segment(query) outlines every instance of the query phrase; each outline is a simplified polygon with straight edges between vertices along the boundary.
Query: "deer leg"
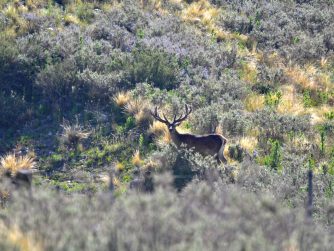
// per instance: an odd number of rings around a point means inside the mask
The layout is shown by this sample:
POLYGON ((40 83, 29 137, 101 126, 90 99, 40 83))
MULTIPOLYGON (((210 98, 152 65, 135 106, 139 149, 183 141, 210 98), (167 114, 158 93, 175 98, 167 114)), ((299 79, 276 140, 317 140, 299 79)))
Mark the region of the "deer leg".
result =
POLYGON ((224 152, 225 144, 223 144, 220 149, 217 156, 218 162, 223 162, 225 165, 227 162, 227 161, 224 155, 224 152))

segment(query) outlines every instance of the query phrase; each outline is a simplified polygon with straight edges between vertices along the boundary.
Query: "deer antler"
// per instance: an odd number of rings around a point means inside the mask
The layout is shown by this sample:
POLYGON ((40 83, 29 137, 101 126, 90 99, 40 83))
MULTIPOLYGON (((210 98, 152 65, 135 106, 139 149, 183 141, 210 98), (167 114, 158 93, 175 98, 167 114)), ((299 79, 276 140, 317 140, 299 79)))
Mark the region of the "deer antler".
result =
POLYGON ((156 106, 155 109, 154 114, 152 111, 150 112, 153 117, 157 120, 161 122, 166 124, 170 124, 170 123, 164 114, 163 113, 163 117, 164 119, 161 118, 158 113, 158 109, 156 106))
POLYGON ((192 109, 187 106, 189 105, 185 105, 185 115, 181 114, 179 118, 178 119, 176 114, 174 114, 173 122, 171 124, 165 115, 166 114, 162 113, 163 118, 162 118, 159 116, 157 107, 156 106, 154 112, 151 111, 151 115, 157 120, 168 125, 174 125, 181 122, 187 118, 188 116, 192 111, 192 109))
POLYGON ((174 115, 174 117, 173 124, 183 122, 181 121, 185 120, 192 111, 192 108, 189 108, 187 104, 185 106, 185 115, 181 114, 179 118, 177 119, 176 120, 176 115, 174 115))

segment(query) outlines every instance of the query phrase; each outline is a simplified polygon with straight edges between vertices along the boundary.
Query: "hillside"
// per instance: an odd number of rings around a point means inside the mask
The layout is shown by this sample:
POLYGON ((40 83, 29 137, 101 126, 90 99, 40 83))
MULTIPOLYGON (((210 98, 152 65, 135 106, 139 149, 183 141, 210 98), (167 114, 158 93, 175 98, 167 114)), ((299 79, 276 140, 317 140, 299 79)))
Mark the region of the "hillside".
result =
POLYGON ((330 0, 299 1, 209 0, 188 1, 174 0, 111 1, 55 0, 34 0, 18 1, 0 0, 0 161, 1 171, 0 250, 331 250, 333 245, 334 179, 334 29, 334 2, 330 0), (186 113, 186 104, 192 112, 177 128, 178 132, 199 135, 220 133, 228 140, 224 152, 227 162, 220 164, 213 158, 173 144, 173 137, 166 126, 151 115, 156 107, 163 121, 163 113, 169 121, 186 113), (19 170, 32 168, 34 172, 31 189, 22 189, 10 184, 19 170), (309 170, 313 170, 313 219, 305 218, 309 170))

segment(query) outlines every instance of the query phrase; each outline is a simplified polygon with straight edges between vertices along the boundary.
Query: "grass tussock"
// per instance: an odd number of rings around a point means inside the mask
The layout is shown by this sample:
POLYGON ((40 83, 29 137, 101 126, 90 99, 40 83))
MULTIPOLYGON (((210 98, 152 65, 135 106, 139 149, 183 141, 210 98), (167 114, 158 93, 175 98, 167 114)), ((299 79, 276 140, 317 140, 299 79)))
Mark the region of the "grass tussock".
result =
POLYGON ((217 9, 212 6, 211 5, 209 1, 205 0, 198 0, 200 1, 195 1, 191 3, 188 7, 183 10, 182 16, 184 20, 194 22, 199 22, 209 28, 213 28, 214 26, 215 19, 218 15, 218 13, 217 9))
POLYGON ((6 172, 10 173, 11 175, 15 175, 18 171, 26 169, 32 169, 35 167, 36 163, 33 157, 29 155, 19 156, 17 156, 13 153, 4 156, 0 158, 0 165, 2 169, 6 172))
POLYGON ((282 95, 281 99, 277 106, 277 110, 279 113, 286 114, 292 114, 297 115, 301 114, 305 112, 304 106, 301 100, 297 95, 297 93, 296 88, 292 85, 289 85, 281 87, 282 95))
POLYGON ((250 112, 254 112, 263 109, 265 105, 265 97, 262 95, 255 94, 251 94, 247 96, 244 102, 245 106, 245 109, 250 112))
POLYGON ((152 134, 159 137, 160 136, 162 136, 168 132, 168 130, 167 126, 163 123, 159 121, 153 121, 152 124, 150 124, 148 131, 149 134, 152 134))
POLYGON ((130 93, 126 92, 121 92, 117 93, 113 98, 113 101, 120 107, 125 107, 128 103, 131 98, 131 97, 130 93))
POLYGON ((43 251, 44 249, 42 243, 38 242, 33 238, 32 234, 27 234, 21 231, 18 227, 19 226, 14 226, 8 227, 1 223, 0 226, 2 243, 4 242, 11 248, 10 250, 30 251, 34 250, 35 251, 43 251))
POLYGON ((255 137, 250 137, 246 136, 246 137, 241 138, 239 142, 240 146, 244 149, 249 153, 252 154, 257 148, 258 143, 258 139, 255 137))
POLYGON ((60 126, 63 128, 63 131, 60 137, 61 142, 68 146, 78 146, 83 140, 88 138, 92 132, 85 129, 80 125, 77 123, 76 123, 72 125, 67 122, 60 126))
POLYGON ((133 155, 131 160, 132 164, 138 167, 142 165, 144 162, 141 158, 139 150, 137 150, 133 155))

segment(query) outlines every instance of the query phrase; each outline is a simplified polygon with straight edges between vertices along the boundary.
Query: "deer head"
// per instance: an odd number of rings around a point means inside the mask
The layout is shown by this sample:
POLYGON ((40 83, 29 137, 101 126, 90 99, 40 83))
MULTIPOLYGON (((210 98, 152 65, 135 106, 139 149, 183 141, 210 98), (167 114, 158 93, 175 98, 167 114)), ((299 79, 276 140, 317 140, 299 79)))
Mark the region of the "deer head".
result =
POLYGON ((182 121, 184 121, 192 111, 192 109, 187 106, 189 105, 185 105, 185 112, 184 116, 182 113, 177 119, 177 115, 175 113, 172 122, 169 121, 165 115, 166 114, 162 114, 163 116, 163 118, 162 119, 158 113, 158 110, 156 106, 154 112, 151 112, 151 115, 157 120, 167 125, 168 128, 170 132, 174 132, 176 128, 176 127, 180 125, 182 121))

